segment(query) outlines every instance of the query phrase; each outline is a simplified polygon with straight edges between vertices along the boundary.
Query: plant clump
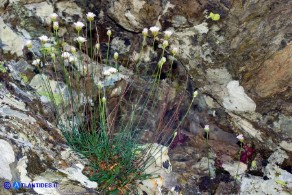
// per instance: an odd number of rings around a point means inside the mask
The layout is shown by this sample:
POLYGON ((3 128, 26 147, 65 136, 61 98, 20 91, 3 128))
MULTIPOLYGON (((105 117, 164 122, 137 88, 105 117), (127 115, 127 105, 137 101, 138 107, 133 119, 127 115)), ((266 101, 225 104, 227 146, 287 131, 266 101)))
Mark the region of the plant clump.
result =
MULTIPOLYGON (((183 92, 179 93, 180 98, 177 107, 173 106, 174 111, 172 116, 165 121, 165 109, 159 115, 154 132, 153 142, 145 144, 142 140, 143 134, 148 127, 147 116, 158 116, 154 114, 160 107, 161 99, 160 95, 161 75, 166 65, 172 67, 175 57, 178 53, 178 48, 174 47, 170 49, 169 44, 172 33, 171 31, 159 32, 159 27, 151 27, 148 31, 146 27, 141 34, 143 39, 138 59, 132 62, 137 68, 141 65, 148 66, 143 61, 143 52, 148 43, 154 52, 154 43, 159 42, 161 46, 159 59, 155 61, 156 66, 149 76, 146 68, 141 77, 137 77, 137 71, 133 76, 132 80, 126 78, 121 69, 124 69, 120 61, 118 51, 111 55, 110 46, 113 34, 111 30, 107 31, 107 49, 103 52, 99 40, 93 40, 93 29, 92 25, 95 17, 94 13, 88 12, 87 17, 87 24, 80 21, 73 23, 77 33, 74 39, 75 43, 71 46, 64 42, 58 34, 59 27, 57 14, 51 14, 52 35, 49 39, 45 34, 39 37, 41 44, 40 52, 41 56, 36 55, 32 63, 41 75, 48 75, 48 68, 54 72, 48 77, 43 77, 43 84, 46 90, 42 95, 48 96, 53 105, 57 124, 71 148, 87 159, 89 163, 85 167, 84 172, 93 181, 98 182, 98 190, 102 192, 124 194, 138 192, 139 181, 156 178, 160 178, 160 174, 147 172, 148 168, 156 162, 161 156, 165 147, 169 147, 175 139, 177 134, 198 93, 190 94, 191 100, 187 110, 182 117, 178 117, 179 107, 182 103, 183 92), (57 97, 54 90, 61 92, 62 85, 66 85, 68 90, 64 93, 59 93, 57 97), (112 98, 110 93, 116 89, 120 89, 116 98, 112 98), (53 87, 47 79, 53 79, 60 83, 53 87), (135 87, 140 87, 142 93, 137 95, 135 87), (83 31, 85 27, 90 31, 87 37, 83 31)), ((32 49, 31 41, 27 41, 27 48, 32 49)), ((166 75, 173 77, 170 67, 166 75)))

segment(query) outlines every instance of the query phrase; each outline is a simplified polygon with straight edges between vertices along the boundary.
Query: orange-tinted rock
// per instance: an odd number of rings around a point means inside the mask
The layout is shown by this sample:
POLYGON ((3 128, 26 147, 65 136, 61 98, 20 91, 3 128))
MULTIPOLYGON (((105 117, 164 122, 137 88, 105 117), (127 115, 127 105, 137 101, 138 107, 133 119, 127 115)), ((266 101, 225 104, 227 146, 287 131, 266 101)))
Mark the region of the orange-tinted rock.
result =
POLYGON ((264 62, 259 72, 256 76, 254 81, 256 85, 255 87, 256 91, 256 92, 260 97, 264 97, 273 96, 284 92, 292 88, 292 44, 288 44, 284 49, 277 52, 269 59, 264 62))

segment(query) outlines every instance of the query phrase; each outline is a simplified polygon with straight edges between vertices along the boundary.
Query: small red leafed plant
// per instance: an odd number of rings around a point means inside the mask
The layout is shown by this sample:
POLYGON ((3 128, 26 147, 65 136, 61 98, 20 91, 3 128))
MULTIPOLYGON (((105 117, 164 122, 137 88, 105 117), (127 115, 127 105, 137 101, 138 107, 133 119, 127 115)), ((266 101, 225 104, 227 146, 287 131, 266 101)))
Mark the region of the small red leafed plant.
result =
POLYGON ((243 150, 242 151, 240 155, 240 162, 242 162, 246 164, 247 164, 252 157, 255 151, 256 150, 248 145, 249 144, 244 143, 242 147, 243 150))

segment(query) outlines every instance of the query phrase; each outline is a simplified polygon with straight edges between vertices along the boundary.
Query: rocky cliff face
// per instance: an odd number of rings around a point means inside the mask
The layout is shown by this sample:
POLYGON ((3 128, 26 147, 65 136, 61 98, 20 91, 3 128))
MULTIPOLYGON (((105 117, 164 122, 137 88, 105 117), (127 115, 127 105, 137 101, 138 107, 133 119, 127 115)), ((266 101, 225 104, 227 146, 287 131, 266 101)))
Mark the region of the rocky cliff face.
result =
MULTIPOLYGON (((86 193, 96 193, 92 190, 97 184, 89 181, 81 172, 83 163, 77 155, 69 151, 59 130, 48 122, 52 117, 50 111, 28 85, 36 75, 31 64, 33 55, 23 47, 27 39, 33 40, 34 46, 33 51, 38 54, 37 48, 40 44, 37 37, 50 31, 48 16, 55 11, 60 17, 60 34, 71 39, 69 35, 73 32, 72 24, 89 11, 93 11, 98 16, 96 22, 101 42, 107 42, 106 29, 110 27, 115 35, 112 50, 121 51, 122 58, 132 53, 134 59, 139 47, 137 33, 141 32, 143 28, 157 25, 163 30, 170 30, 174 32, 173 39, 170 44, 178 46, 180 50, 177 56, 177 63, 173 70, 178 76, 187 77, 183 71, 187 71, 191 83, 188 90, 198 89, 200 93, 177 140, 177 146, 170 150, 170 158, 173 168, 173 176, 178 182, 177 186, 185 195, 211 191, 218 194, 235 194, 238 189, 241 194, 291 193, 292 189, 292 98, 291 24, 292 4, 291 0, 243 0, 237 1, 173 0, 161 1, 145 0, 53 1, 34 0, 18 1, 0 0, 0 96, 0 139, 0 147, 3 152, 0 158, 0 177, 4 181, 15 179, 23 181, 37 180, 50 182, 57 178, 61 187, 50 193, 67 194, 73 192, 86 193), (208 179, 208 162, 203 128, 205 124, 210 124, 210 152, 209 158, 213 180, 208 179), (239 133, 245 136, 245 147, 243 160, 238 158, 239 145, 236 138, 239 133), (239 160, 241 177, 239 185, 235 185, 233 179, 239 160), (207 18, 210 12, 220 14, 220 20, 216 21, 207 18)), ((0 194, 11 192, 0 188, 0 194)), ((48 194, 48 192, 36 192, 42 194, 48 194)))

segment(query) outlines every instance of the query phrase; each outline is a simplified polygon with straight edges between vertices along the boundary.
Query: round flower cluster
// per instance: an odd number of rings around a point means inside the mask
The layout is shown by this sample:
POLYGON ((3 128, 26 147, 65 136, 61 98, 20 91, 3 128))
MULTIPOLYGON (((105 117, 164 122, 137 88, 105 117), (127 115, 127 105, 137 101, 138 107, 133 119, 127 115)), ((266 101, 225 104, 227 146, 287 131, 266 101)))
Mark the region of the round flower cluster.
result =
POLYGON ((85 15, 87 16, 87 20, 91 22, 92 21, 93 21, 95 16, 97 15, 93 14, 95 13, 89 12, 85 15))
POLYGON ((78 21, 79 22, 74 23, 75 28, 78 32, 82 30, 82 29, 85 25, 83 23, 78 21))
POLYGON ((160 29, 160 28, 156 26, 152 26, 154 27, 150 27, 150 29, 149 29, 152 33, 155 38, 158 34, 160 29))
POLYGON ((86 42, 86 38, 80 36, 76 38, 76 41, 80 44, 86 42))
POLYGON ((42 44, 44 44, 48 42, 49 40, 49 38, 45 35, 43 35, 39 37, 40 40, 42 44))
POLYGON ((105 76, 109 76, 113 74, 117 73, 117 69, 112 67, 108 68, 106 71, 105 69, 103 73, 105 76))

